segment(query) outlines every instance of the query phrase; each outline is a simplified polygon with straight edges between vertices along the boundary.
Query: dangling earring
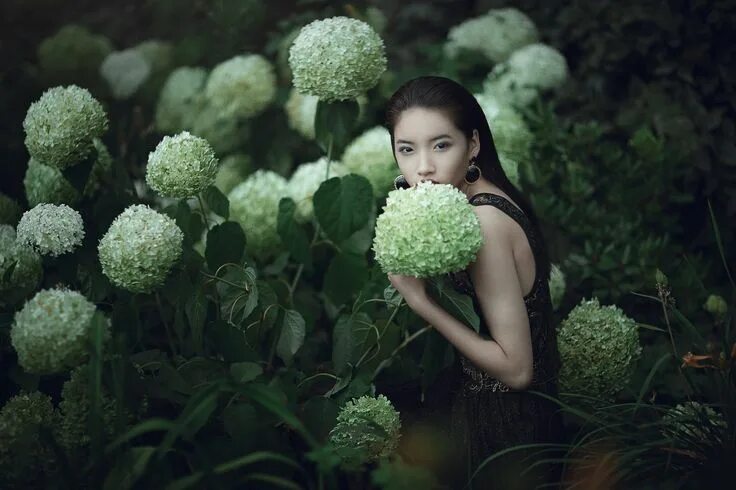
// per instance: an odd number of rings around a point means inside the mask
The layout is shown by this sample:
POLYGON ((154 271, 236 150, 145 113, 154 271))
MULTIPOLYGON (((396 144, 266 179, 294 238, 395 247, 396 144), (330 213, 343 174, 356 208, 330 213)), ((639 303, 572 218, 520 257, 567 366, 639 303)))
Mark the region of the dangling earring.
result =
POLYGON ((472 184, 478 181, 482 175, 481 170, 475 163, 477 161, 477 157, 475 156, 470 159, 470 164, 466 172, 465 181, 468 184, 472 184))
POLYGON ((401 189, 399 188, 406 189, 410 187, 410 186, 403 175, 404 174, 399 174, 394 180, 394 187, 396 190, 401 189))

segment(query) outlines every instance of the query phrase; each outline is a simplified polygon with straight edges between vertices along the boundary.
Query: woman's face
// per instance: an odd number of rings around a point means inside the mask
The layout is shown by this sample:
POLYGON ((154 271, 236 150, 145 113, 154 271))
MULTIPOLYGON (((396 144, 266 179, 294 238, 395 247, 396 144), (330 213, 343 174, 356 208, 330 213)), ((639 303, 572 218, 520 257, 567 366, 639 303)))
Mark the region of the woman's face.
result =
POLYGON ((442 184, 451 184, 462 189, 470 157, 477 156, 479 149, 478 133, 475 129, 470 140, 439 110, 415 107, 402 112, 394 128, 394 153, 401 172, 411 187, 424 180, 430 180, 442 184))

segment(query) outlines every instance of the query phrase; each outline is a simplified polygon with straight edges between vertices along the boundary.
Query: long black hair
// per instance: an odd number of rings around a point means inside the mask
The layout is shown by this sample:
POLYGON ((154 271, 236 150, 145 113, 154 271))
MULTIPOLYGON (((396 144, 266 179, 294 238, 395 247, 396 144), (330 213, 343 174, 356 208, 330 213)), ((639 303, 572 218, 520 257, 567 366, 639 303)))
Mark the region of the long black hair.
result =
POLYGON ((476 98, 462 85, 448 78, 436 76, 422 76, 408 81, 400 86, 387 102, 385 124, 390 134, 392 149, 394 148, 394 128, 402 112, 410 108, 417 107, 440 110, 446 114, 454 124, 468 139, 472 138, 473 130, 478 129, 480 148, 476 163, 485 177, 502 190, 521 208, 534 227, 540 244, 541 257, 535 257, 537 270, 541 272, 543 280, 548 281, 551 267, 545 240, 537 217, 529 201, 510 181, 503 170, 493 140, 492 134, 485 115, 476 98))

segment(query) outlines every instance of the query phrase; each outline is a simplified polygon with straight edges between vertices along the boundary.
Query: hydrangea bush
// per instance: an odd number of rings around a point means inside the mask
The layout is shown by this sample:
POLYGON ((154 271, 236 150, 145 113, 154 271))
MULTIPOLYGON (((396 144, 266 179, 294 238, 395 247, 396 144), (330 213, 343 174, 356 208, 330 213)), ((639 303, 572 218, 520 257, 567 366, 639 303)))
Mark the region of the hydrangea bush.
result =
POLYGON ((59 205, 49 204, 40 204, 23 214, 17 226, 17 240, 21 243, 28 245, 41 255, 50 255, 54 257, 71 252, 81 244, 85 234, 83 221, 81 215, 75 210, 64 204, 59 205))
POLYGON ((162 88, 156 105, 155 120, 156 127, 160 132, 177 133, 193 127, 197 112, 197 107, 207 79, 207 70, 200 67, 180 67, 170 73, 162 88))
POLYGON ((151 68, 147 60, 142 53, 137 50, 131 48, 125 50, 111 53, 106 57, 100 67, 100 74, 106 80, 113 96, 117 99, 126 99, 132 96, 143 84, 147 79, 151 72, 151 68))
POLYGON ((149 186, 164 197, 183 198, 195 196, 214 183, 219 163, 216 155, 207 140, 185 131, 174 136, 165 136, 153 152, 149 153, 148 164, 146 171, 146 181, 149 186))
POLYGON ((376 220, 375 235, 372 247, 377 261, 385 273, 409 275, 420 277, 429 277, 462 270, 474 260, 483 243, 483 238, 480 223, 465 195, 452 185, 425 182, 408 189, 399 189, 390 192, 382 213, 376 220))

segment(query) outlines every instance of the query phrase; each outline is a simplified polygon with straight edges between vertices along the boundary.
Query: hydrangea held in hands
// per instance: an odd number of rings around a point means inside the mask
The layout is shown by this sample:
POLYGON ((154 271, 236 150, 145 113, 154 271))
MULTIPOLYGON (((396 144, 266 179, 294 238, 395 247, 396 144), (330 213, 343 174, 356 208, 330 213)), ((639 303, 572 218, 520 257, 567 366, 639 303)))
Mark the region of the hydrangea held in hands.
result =
POLYGON ((474 260, 483 242, 483 238, 480 223, 465 195, 452 185, 423 182, 411 188, 395 190, 389 193, 383 213, 377 217, 373 245, 376 259, 385 273, 409 275, 417 277, 429 277, 462 270, 474 260))
POLYGON ((367 395, 348 401, 342 408, 337 417, 337 423, 330 432, 330 441, 339 450, 345 450, 345 462, 349 464, 358 464, 370 462, 383 457, 387 457, 394 453, 398 446, 401 426, 400 416, 389 399, 384 394, 373 397, 367 395))
MULTIPOLYGON (((19 364, 28 372, 39 374, 59 373, 77 366, 88 360, 88 344, 90 340, 92 320, 97 308, 79 292, 65 289, 46 289, 39 292, 16 313, 10 333, 11 342, 17 353, 19 364)), ((109 337, 109 320, 105 330, 105 338, 109 337)))
POLYGON ((214 183, 218 168, 218 160, 214 151, 206 140, 186 131, 174 136, 165 136, 153 152, 149 153, 148 164, 146 171, 146 183, 163 197, 184 198, 195 196, 214 183))
POLYGON ((360 20, 340 16, 314 21, 302 28, 291 47, 289 53, 289 64, 292 70, 294 86, 303 94, 310 94, 328 102, 340 100, 353 99, 375 86, 386 69, 387 64, 383 41, 370 25, 360 20))
POLYGON ((23 125, 26 134, 25 143, 30 155, 46 165, 64 169, 79 163, 93 151, 95 138, 100 138, 108 128, 108 118, 102 106, 91 94, 88 90, 74 85, 63 87, 54 87, 44 92, 39 100, 32 103, 27 112, 23 125))
POLYGON ((35 251, 42 255, 50 255, 55 257, 72 251, 81 244, 85 234, 83 221, 80 214, 75 210, 64 204, 59 205, 49 204, 40 204, 23 214, 17 226, 17 240, 21 243, 31 246, 35 251))
POLYGON ((144 205, 132 205, 125 209, 113 222, 99 243, 98 251, 103 273, 117 286, 138 293, 146 293, 152 291, 163 284, 168 274, 181 255, 184 235, 173 219, 144 205))

